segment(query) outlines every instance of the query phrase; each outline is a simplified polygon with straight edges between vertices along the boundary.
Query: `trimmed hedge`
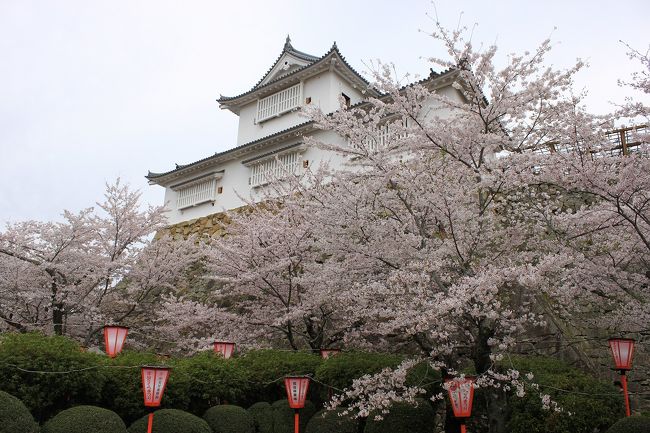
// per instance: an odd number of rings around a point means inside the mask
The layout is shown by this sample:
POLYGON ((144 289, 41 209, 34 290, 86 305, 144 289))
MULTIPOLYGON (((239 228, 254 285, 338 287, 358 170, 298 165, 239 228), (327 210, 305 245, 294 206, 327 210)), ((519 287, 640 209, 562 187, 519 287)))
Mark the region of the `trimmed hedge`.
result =
MULTIPOLYGON (((206 421, 185 411, 173 409, 162 409, 154 412, 153 426, 152 430, 156 433, 213 433, 206 421)), ((128 429, 128 433, 147 433, 148 420, 148 416, 144 416, 132 424, 128 429)))
POLYGON ((315 378, 320 381, 336 388, 343 389, 352 385, 353 380, 358 378, 366 374, 373 374, 378 373, 385 368, 394 368, 398 366, 404 358, 400 355, 359 352, 343 352, 326 360, 317 368, 315 378))
POLYGON ((241 407, 232 405, 218 405, 207 410, 203 417, 214 433, 255 433, 255 423, 253 418, 246 410, 241 407))
POLYGON ((191 381, 191 385, 187 391, 189 402, 188 410, 195 414, 202 414, 211 407, 225 402, 238 403, 244 401, 251 388, 248 370, 240 366, 235 359, 226 359, 217 355, 211 350, 199 353, 191 357, 177 360, 174 364, 174 375, 189 378, 199 378, 200 380, 191 381))
POLYGON ((316 413, 309 421, 306 427, 305 433, 357 433, 359 428, 359 420, 350 415, 340 416, 344 410, 339 408, 334 410, 322 410, 316 413))
POLYGON ((514 433, 554 433, 604 431, 616 421, 624 415, 624 403, 621 395, 614 385, 599 380, 557 359, 544 357, 516 357, 511 357, 513 365, 523 374, 531 371, 534 375, 532 382, 541 384, 540 391, 529 390, 522 399, 513 395, 508 398, 511 414, 507 431, 514 433), (540 401, 539 392, 547 393, 562 408, 563 412, 543 409, 540 401), (571 416, 567 416, 567 412, 571 412, 571 416), (566 391, 559 391, 555 387, 566 391))
POLYGON ((632 416, 621 419, 611 426, 607 433, 650 433, 650 418, 643 416, 632 416))
POLYGON ((371 413, 367 420, 364 433, 431 433, 435 420, 435 412, 427 400, 421 399, 416 399, 417 406, 404 403, 396 403, 391 406, 388 414, 381 414, 382 420, 375 419, 378 413, 371 413))
MULTIPOLYGON (((273 414, 273 433, 294 433, 294 415, 295 411, 289 407, 288 400, 284 399, 285 400, 278 400, 272 404, 273 414)), ((300 431, 305 431, 306 426, 309 421, 316 411, 314 404, 310 401, 306 401, 304 409, 300 409, 300 431)))
POLYGON ((42 429, 42 433, 127 433, 126 425, 115 412, 95 406, 77 406, 72 408, 62 411, 46 423, 42 429))
POLYGON ((100 365, 101 356, 83 351, 77 343, 65 337, 57 336, 49 337, 39 333, 3 333, 0 337, 0 390, 7 392, 22 401, 36 419, 41 422, 61 411, 75 405, 88 404, 96 404, 100 397, 103 385, 103 377, 99 369, 91 369, 68 374, 36 374, 19 370, 16 367, 28 370, 51 371, 63 371, 93 367, 100 365))
MULTIPOLYGON (((246 401, 250 404, 260 401, 273 401, 287 397, 283 381, 277 381, 278 378, 289 375, 314 375, 322 361, 319 355, 306 352, 299 352, 272 350, 257 350, 248 352, 243 356, 236 359, 237 364, 248 372, 250 381, 255 384, 250 388, 246 401)), ((317 388, 313 382, 309 388, 317 388)), ((310 394, 317 395, 314 391, 310 390, 310 394)))
POLYGON ((25 405, 17 398, 7 393, 0 391, 0 433, 38 433, 40 428, 25 405))
POLYGON ((248 408, 248 412, 254 420, 255 428, 256 433, 273 433, 273 409, 270 403, 264 402, 259 402, 252 405, 248 408))

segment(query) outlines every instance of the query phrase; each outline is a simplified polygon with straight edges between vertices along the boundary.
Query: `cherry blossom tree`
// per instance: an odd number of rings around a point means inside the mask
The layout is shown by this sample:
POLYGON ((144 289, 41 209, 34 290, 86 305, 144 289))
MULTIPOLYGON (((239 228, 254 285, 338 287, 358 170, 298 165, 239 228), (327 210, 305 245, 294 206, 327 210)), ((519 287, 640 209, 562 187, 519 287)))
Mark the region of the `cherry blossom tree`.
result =
MULTIPOLYGON (((314 350, 336 344, 355 324, 341 315, 334 300, 330 297, 327 285, 313 280, 310 275, 320 275, 318 270, 323 260, 321 251, 314 247, 313 229, 302 210, 284 205, 289 196, 283 195, 284 191, 258 204, 250 203, 245 210, 238 210, 230 213, 226 236, 213 242, 207 253, 208 275, 217 285, 210 298, 214 304, 223 306, 232 305, 224 311, 236 312, 240 320, 231 320, 224 331, 230 327, 239 330, 239 339, 249 343, 285 345, 295 350, 306 348, 314 350)), ((280 189, 283 185, 278 183, 275 187, 280 189)))
POLYGON ((78 337, 87 341, 107 322, 126 323, 129 319, 150 309, 158 294, 175 290, 182 280, 184 270, 199 257, 192 241, 174 242, 167 238, 154 239, 154 233, 166 225, 162 207, 151 207, 141 211, 140 195, 119 181, 107 186, 104 201, 97 204, 97 209, 89 208, 77 213, 65 211, 61 222, 45 222, 29 221, 10 224, 0 234, 0 318, 6 327, 21 331, 35 329, 78 337))
MULTIPOLYGON (((449 60, 431 59, 453 77, 456 96, 437 92, 423 83, 401 87, 391 67, 379 65, 374 84, 384 95, 361 106, 327 115, 314 108, 307 113, 322 129, 333 131, 347 140, 341 145, 309 139, 310 143, 347 157, 348 169, 314 176, 306 189, 297 184, 277 213, 296 216, 311 229, 312 248, 322 260, 300 279, 306 287, 329 287, 328 298, 336 302, 346 318, 354 318, 358 325, 346 333, 346 342, 418 351, 445 374, 456 374, 470 367, 478 374, 478 384, 487 388, 490 432, 505 432, 507 417, 505 391, 515 388, 518 394, 537 388, 513 368, 507 368, 507 355, 518 350, 519 340, 535 341, 536 332, 551 322, 558 333, 567 332, 566 323, 592 320, 600 328, 608 324, 622 331, 619 320, 632 308, 639 313, 639 324, 646 323, 647 283, 647 187, 648 160, 638 156, 626 159, 603 155, 604 131, 613 124, 606 118, 588 115, 572 88, 572 77, 584 66, 580 61, 565 71, 545 66, 545 56, 552 47, 548 40, 533 52, 510 56, 506 68, 495 68, 496 47, 476 50, 464 39, 462 30, 449 32, 439 26, 433 35, 447 47, 449 60)), ((360 413, 385 408, 392 401, 412 398, 413 392, 397 382, 406 375, 397 373, 387 381, 385 375, 360 381, 341 398, 354 398, 360 413)), ((545 404, 552 405, 547 396, 541 395, 545 404)))

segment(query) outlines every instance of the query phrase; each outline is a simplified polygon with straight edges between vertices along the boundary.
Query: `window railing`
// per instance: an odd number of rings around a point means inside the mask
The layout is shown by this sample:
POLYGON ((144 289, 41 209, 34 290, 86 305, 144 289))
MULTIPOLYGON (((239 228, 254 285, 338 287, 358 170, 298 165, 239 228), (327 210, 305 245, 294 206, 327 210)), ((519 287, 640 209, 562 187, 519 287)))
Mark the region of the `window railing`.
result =
POLYGON ((216 186, 217 178, 212 178, 203 181, 197 182, 187 186, 178 189, 177 204, 177 209, 182 209, 194 206, 206 202, 210 202, 215 200, 216 186))
POLYGON ((376 131, 373 135, 367 137, 362 141, 361 146, 357 145, 356 148, 365 148, 371 153, 387 148, 395 140, 406 137, 407 133, 399 129, 403 126, 404 128, 408 127, 408 119, 392 121, 379 125, 376 131), (400 128, 396 128, 396 122, 399 122, 400 128))
POLYGON ((296 174, 301 166, 301 156, 300 152, 291 152, 258 162, 250 167, 251 171, 249 182, 251 187, 256 187, 264 185, 276 180, 282 179, 292 174, 296 174))
POLYGON ((256 120, 258 123, 279 115, 300 106, 302 98, 302 82, 291 87, 259 100, 257 107, 257 115, 256 120))

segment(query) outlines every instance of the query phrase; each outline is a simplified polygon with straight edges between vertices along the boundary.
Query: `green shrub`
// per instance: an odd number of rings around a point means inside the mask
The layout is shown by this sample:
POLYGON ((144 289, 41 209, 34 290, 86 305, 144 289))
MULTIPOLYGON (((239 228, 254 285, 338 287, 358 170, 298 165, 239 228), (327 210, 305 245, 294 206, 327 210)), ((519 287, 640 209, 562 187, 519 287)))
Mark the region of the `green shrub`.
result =
POLYGON ((250 386, 248 371, 236 363, 234 359, 225 359, 220 356, 215 356, 213 351, 199 353, 192 357, 178 360, 174 365, 174 375, 183 375, 188 378, 197 379, 191 381, 191 385, 187 392, 189 400, 188 410, 195 414, 202 414, 211 407, 223 402, 240 403, 244 401, 250 386))
POLYGON ((621 419, 611 426, 607 433, 650 433, 650 418, 643 416, 634 416, 621 419))
POLYGON ((364 433, 430 433, 433 428, 435 420, 435 413, 432 407, 427 400, 421 399, 417 399, 417 406, 404 403, 396 403, 392 405, 388 414, 380 415, 384 418, 380 420, 375 419, 377 413, 371 413, 367 420, 364 433))
POLYGON ((38 433, 39 429, 38 425, 25 405, 20 400, 13 396, 4 392, 0 391, 0 433, 38 433))
POLYGON ((230 405, 220 405, 208 409, 202 418, 207 422, 214 433, 255 433, 255 423, 252 416, 244 409, 238 406, 230 405))
MULTIPOLYGON (((236 363, 248 372, 251 383, 257 384, 250 388, 246 403, 253 403, 259 401, 272 401, 286 397, 286 393, 283 381, 275 381, 279 378, 289 375, 301 375, 314 374, 321 363, 321 359, 318 355, 305 352, 300 352, 273 350, 259 350, 250 352, 239 358, 235 359, 236 363)), ((311 383, 310 388, 316 387, 311 383)))
MULTIPOLYGON (((272 406, 273 412, 273 433, 294 433, 294 415, 295 411, 289 407, 288 401, 285 399, 274 402, 272 406)), ((316 410, 314 404, 310 401, 306 401, 304 409, 300 409, 300 432, 305 431, 306 426, 311 417, 315 414, 316 410)))
MULTIPOLYGON (((523 374, 531 371, 534 375, 533 382, 540 384, 540 391, 529 390, 522 399, 513 395, 509 396, 509 404, 512 411, 508 425, 508 431, 514 433, 554 433, 604 431, 623 415, 624 404, 621 395, 613 385, 599 380, 559 360, 545 357, 512 357, 512 365, 523 374), (543 409, 540 401, 539 392, 546 393, 562 407, 562 412, 543 409)), ((510 363, 506 367, 511 368, 510 363)))
POLYGON ((93 368, 98 366, 102 356, 82 351, 77 343, 65 337, 59 336, 49 337, 39 333, 29 333, 23 334, 7 333, 0 336, 0 389, 20 399, 27 407, 38 421, 44 421, 56 413, 71 406, 83 404, 96 404, 100 398, 103 381, 103 377, 99 369, 93 368), (58 371, 81 370, 70 374, 39 374, 18 370, 58 371))
MULTIPOLYGON (((153 426, 152 430, 156 433, 213 433, 206 421, 185 411, 173 409, 162 409, 154 412, 153 426)), ((128 433, 147 433, 148 420, 148 416, 144 416, 133 423, 128 429, 128 433)))
POLYGON ((343 352, 324 361, 317 369, 315 378, 319 381, 339 389, 343 389, 350 386, 354 380, 366 374, 372 374, 380 372, 384 368, 394 368, 399 365, 403 358, 399 355, 362 352, 343 352))
POLYGON ((42 433, 127 433, 126 425, 115 412, 95 406, 77 406, 72 408, 62 411, 47 422, 42 429, 42 433))
POLYGON ((341 416, 343 409, 330 410, 322 410, 316 413, 309 421, 306 427, 305 433, 357 433, 359 428, 359 420, 350 415, 341 416))
POLYGON ((273 409, 270 403, 264 402, 258 402, 249 407, 248 411, 254 421, 255 427, 255 431, 258 433, 273 433, 273 409))

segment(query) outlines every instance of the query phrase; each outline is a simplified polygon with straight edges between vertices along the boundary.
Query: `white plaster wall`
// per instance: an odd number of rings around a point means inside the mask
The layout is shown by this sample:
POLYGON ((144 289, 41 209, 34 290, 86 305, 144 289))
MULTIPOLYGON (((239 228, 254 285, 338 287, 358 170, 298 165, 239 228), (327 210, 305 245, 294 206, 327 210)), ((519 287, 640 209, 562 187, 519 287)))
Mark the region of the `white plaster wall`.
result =
MULTIPOLYGON (((362 100, 361 92, 353 88, 335 72, 327 71, 303 81, 303 105, 306 98, 311 97, 311 104, 320 107, 324 112, 329 113, 339 109, 338 98, 341 92, 349 96, 352 104, 356 103, 362 100)), ((254 122, 257 112, 257 103, 253 102, 241 108, 239 115, 239 122, 237 146, 242 145, 286 129, 307 121, 301 114, 299 110, 293 111, 257 124, 254 122)))
MULTIPOLYGON (((245 205, 248 200, 256 202, 265 198, 264 186, 251 188, 248 183, 251 169, 240 162, 261 154, 265 154, 285 147, 294 143, 303 142, 302 138, 298 137, 286 142, 265 148, 259 152, 247 154, 244 158, 228 161, 217 167, 199 172, 192 173, 192 178, 218 170, 224 170, 223 177, 216 183, 223 188, 223 193, 215 195, 216 199, 214 203, 205 203, 180 210, 176 207, 177 192, 168 187, 165 192, 165 199, 167 210, 166 215, 170 224, 181 222, 236 208, 245 205)), ((313 169, 323 161, 329 161, 333 164, 340 164, 341 156, 314 147, 303 150, 302 160, 309 160, 309 169, 313 169)), ((314 133, 323 140, 329 142, 336 140, 342 142, 342 138, 329 131, 318 131, 314 133)))
MULTIPOLYGON (((173 224, 244 206, 246 198, 256 202, 264 198, 263 187, 251 188, 248 183, 251 169, 240 162, 281 148, 303 140, 295 137, 287 141, 268 147, 235 160, 226 161, 220 166, 201 172, 194 172, 187 178, 193 178, 215 171, 224 170, 223 176, 216 184, 223 187, 223 194, 216 194, 216 203, 205 203, 181 210, 176 209, 176 192, 166 187, 165 198, 169 223, 173 224)), ((331 72, 326 72, 305 82, 304 97, 311 96, 313 102, 329 112, 339 108, 338 96, 342 92, 350 96, 352 104, 361 101, 363 96, 358 90, 353 88, 338 75, 331 72)), ((298 117, 298 113, 289 113, 264 123, 262 128, 255 129, 252 121, 256 108, 256 104, 249 104, 240 115, 240 133, 238 146, 306 121, 304 117, 298 117), (250 114, 243 114, 250 106, 250 114), (247 117, 251 122, 244 122, 247 117)), ((309 161, 309 169, 314 170, 322 163, 328 163, 331 168, 339 168, 348 160, 340 155, 313 147, 303 150, 302 159, 309 161)), ((441 109, 437 103, 431 102, 423 112, 423 117, 429 122, 435 117, 446 117, 452 114, 448 109, 441 109)), ((345 139, 330 131, 315 131, 314 137, 324 142, 332 143, 337 142, 343 144, 345 139)), ((458 91, 449 86, 438 91, 447 96, 460 98, 458 91)))

